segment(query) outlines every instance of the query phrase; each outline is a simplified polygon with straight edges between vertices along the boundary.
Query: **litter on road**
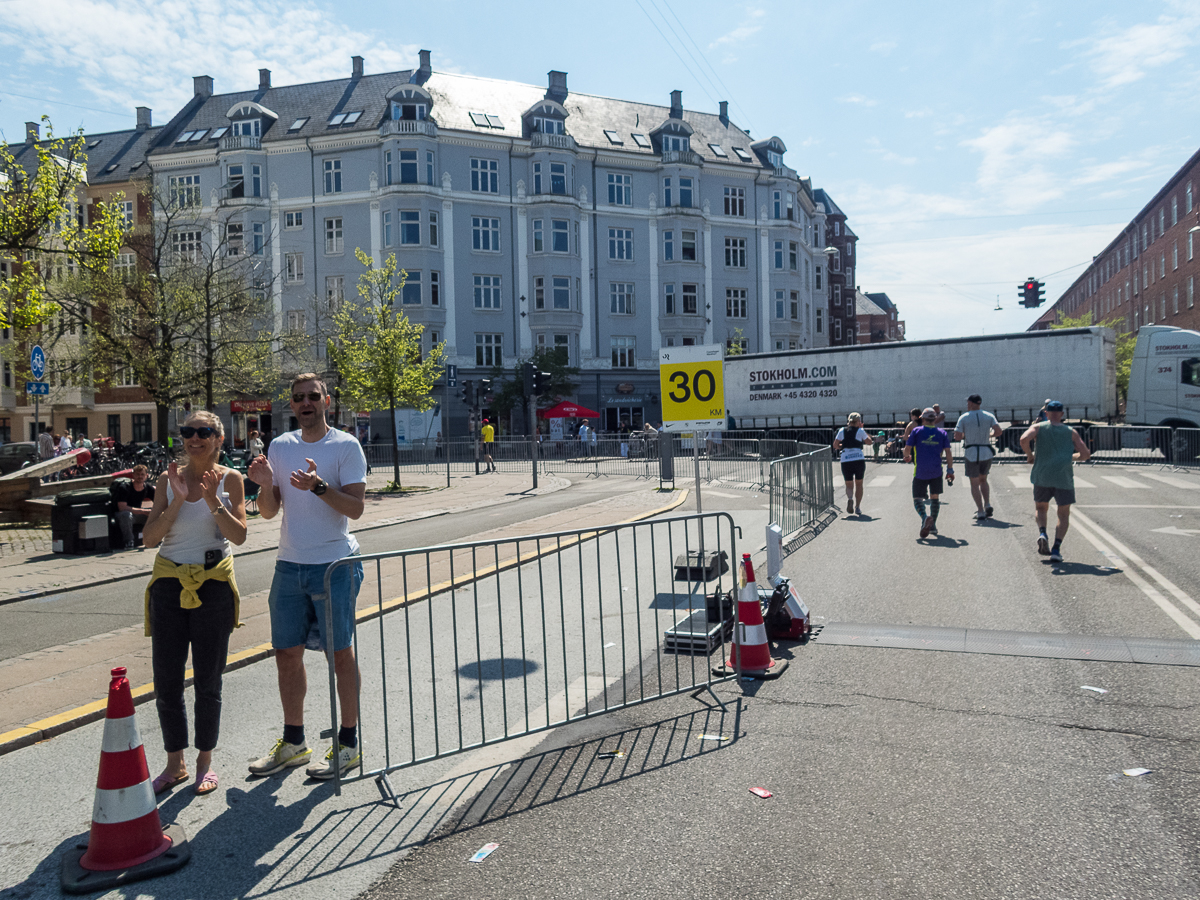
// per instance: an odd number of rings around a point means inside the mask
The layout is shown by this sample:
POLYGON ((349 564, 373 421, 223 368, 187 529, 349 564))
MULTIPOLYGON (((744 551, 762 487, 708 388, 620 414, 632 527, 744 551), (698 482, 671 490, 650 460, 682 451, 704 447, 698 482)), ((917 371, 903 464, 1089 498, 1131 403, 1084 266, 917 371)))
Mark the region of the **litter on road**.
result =
POLYGON ((1123 770, 1123 774, 1130 777, 1136 777, 1148 774, 1152 771, 1146 768, 1138 767, 1123 770))
POLYGON ((765 799, 771 798, 774 795, 769 790, 759 787, 751 787, 749 791, 759 797, 765 799))
POLYGON ((1083 685, 1080 689, 1091 691, 1102 695, 1110 692, 1106 689, 1087 685, 1083 685))
POLYGON ((479 862, 485 859, 500 846, 495 842, 486 844, 473 854, 468 861, 475 862, 479 862))
POLYGON ((603 752, 598 754, 598 759, 608 759, 623 758, 626 754, 622 749, 617 751, 613 751, 603 752))
POLYGON ((699 737, 701 741, 727 741, 732 739, 732 736, 716 734, 703 734, 699 737))

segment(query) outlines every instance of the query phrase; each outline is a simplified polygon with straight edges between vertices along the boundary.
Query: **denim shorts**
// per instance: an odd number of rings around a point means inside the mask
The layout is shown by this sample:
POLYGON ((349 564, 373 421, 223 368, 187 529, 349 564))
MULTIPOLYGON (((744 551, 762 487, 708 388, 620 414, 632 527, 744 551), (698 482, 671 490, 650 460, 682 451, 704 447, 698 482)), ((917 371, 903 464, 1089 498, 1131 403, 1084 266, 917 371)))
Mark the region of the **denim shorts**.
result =
MULTIPOLYGON (((304 645, 307 649, 325 651, 328 645, 329 625, 326 621, 326 610, 324 596, 324 577, 330 564, 305 564, 277 561, 269 597, 272 645, 276 650, 304 645)), ((363 578, 363 567, 361 561, 340 564, 334 571, 331 583, 333 618, 332 649, 337 652, 351 646, 354 632, 356 600, 363 578)))

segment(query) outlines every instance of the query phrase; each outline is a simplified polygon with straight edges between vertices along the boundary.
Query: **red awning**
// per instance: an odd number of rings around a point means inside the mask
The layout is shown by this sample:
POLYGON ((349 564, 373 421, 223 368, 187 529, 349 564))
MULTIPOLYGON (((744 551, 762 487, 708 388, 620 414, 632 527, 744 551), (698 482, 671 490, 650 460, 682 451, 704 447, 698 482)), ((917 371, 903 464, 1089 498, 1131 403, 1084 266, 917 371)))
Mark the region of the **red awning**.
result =
POLYGON ((538 416, 542 418, 599 418, 599 413, 577 404, 567 401, 563 401, 547 409, 538 411, 538 416))

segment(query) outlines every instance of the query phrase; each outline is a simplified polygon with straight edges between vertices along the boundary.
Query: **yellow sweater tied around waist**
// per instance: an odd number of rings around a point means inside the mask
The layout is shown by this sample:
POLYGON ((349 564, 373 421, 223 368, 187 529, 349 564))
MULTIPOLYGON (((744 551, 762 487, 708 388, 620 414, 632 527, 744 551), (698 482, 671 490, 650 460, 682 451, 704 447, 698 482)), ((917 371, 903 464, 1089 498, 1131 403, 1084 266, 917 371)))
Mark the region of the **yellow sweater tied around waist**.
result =
POLYGON ((144 631, 145 636, 151 636, 150 592, 154 583, 161 578, 175 578, 181 583, 180 605, 184 609, 194 609, 202 606, 198 591, 206 580, 217 580, 227 582, 232 590, 234 601, 234 628, 241 627, 240 616, 240 597, 235 579, 232 555, 227 555, 213 567, 207 568, 202 564, 177 564, 158 554, 155 560, 151 578, 145 590, 144 605, 145 620, 144 631))

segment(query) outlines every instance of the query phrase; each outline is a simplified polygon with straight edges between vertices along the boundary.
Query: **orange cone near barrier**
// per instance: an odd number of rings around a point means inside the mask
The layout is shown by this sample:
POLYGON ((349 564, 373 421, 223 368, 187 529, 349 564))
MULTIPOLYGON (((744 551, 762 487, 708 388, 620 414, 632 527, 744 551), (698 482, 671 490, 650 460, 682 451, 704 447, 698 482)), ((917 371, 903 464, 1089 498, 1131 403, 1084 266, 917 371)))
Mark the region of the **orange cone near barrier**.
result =
POLYGON ((735 627, 730 657, 727 663, 714 669, 717 674, 727 674, 738 669, 740 663, 741 674, 746 677, 772 679, 780 676, 787 669, 787 660, 776 660, 771 657, 767 639, 767 633, 762 614, 762 609, 750 554, 743 554, 741 584, 738 600, 738 621, 735 627))
POLYGON ((123 666, 112 671, 90 836, 87 844, 67 853, 62 860, 61 878, 63 890, 74 893, 90 892, 173 871, 186 863, 190 857, 190 848, 183 830, 174 825, 164 831, 159 817, 144 750, 137 725, 129 682, 123 666))

